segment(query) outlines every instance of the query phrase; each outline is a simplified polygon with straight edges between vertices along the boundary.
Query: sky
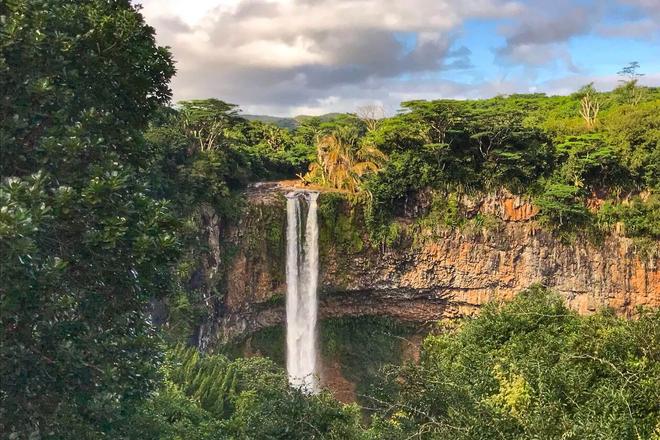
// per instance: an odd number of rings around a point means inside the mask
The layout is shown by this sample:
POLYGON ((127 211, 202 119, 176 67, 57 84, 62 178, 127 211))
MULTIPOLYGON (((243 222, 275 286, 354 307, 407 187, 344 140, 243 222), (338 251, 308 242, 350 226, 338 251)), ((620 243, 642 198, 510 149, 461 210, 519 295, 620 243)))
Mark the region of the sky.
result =
POLYGON ((618 84, 617 72, 631 61, 639 61, 642 84, 660 86, 660 0, 136 0, 149 24, 155 28, 158 43, 171 47, 177 70, 172 86, 175 101, 213 97, 238 105, 245 113, 284 116, 354 111, 362 105, 378 104, 392 115, 405 100, 446 98, 467 99, 489 97, 503 94, 541 92, 549 94, 567 94, 592 81, 599 90, 610 90, 618 84))

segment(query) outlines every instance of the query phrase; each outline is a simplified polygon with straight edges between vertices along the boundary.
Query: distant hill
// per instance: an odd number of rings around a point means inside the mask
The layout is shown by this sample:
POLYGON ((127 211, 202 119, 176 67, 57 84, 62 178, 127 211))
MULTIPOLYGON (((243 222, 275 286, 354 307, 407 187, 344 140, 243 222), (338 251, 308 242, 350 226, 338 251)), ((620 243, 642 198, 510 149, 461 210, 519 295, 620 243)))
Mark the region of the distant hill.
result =
POLYGON ((262 115, 243 114, 240 116, 248 120, 255 120, 267 123, 271 123, 283 128, 290 129, 294 129, 300 125, 305 120, 317 117, 324 121, 328 121, 333 119, 342 114, 340 113, 329 113, 318 116, 300 115, 293 117, 282 117, 262 115))
POLYGON ((272 116, 264 115, 259 115, 241 114, 240 116, 248 120, 253 121, 260 121, 266 123, 271 123, 283 128, 289 129, 293 129, 297 127, 299 123, 295 118, 281 117, 272 116))

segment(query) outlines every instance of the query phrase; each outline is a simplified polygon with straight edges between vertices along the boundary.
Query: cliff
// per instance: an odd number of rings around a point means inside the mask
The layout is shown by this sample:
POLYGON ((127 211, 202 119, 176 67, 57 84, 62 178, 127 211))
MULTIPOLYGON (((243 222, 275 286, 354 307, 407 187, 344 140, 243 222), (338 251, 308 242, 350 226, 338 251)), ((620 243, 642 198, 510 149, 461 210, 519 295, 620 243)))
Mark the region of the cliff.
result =
MULTIPOLYGON (((430 200, 413 200, 403 209, 404 215, 391 225, 392 236, 386 245, 371 243, 359 211, 351 208, 341 197, 331 193, 322 194, 319 200, 320 231, 320 317, 383 315, 405 320, 422 322, 471 315, 485 302, 495 299, 506 299, 532 284, 541 283, 564 296, 569 306, 581 313, 590 313, 607 305, 623 316, 632 317, 638 306, 660 307, 660 274, 657 254, 642 256, 630 239, 613 234, 602 238, 598 243, 585 239, 563 242, 538 225, 536 208, 522 197, 502 193, 453 199, 469 219, 455 228, 430 213, 430 200)), ((211 244, 212 254, 221 255, 214 247, 222 247, 231 257, 210 269, 224 274, 213 318, 203 330, 198 342, 204 348, 284 321, 286 188, 278 185, 261 185, 247 191, 245 207, 234 224, 223 227, 209 227, 211 244)))

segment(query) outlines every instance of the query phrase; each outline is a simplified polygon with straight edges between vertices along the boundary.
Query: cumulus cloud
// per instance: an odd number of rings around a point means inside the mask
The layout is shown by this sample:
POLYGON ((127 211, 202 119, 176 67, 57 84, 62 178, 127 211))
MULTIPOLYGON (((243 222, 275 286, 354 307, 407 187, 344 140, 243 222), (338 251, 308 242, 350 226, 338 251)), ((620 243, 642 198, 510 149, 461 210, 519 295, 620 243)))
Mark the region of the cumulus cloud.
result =
POLYGON ((496 56, 499 63, 520 64, 533 67, 545 66, 560 63, 573 72, 579 71, 574 63, 566 44, 573 38, 589 34, 594 30, 603 37, 631 37, 647 39, 660 33, 660 0, 621 0, 608 2, 590 1, 577 3, 569 0, 529 0, 514 18, 512 23, 499 29, 506 39, 505 45, 496 49, 496 56))
POLYGON ((191 10, 183 11, 188 5, 181 5, 172 0, 143 0, 143 13, 156 29, 159 42, 171 47, 177 61, 178 74, 173 84, 176 99, 206 96, 218 96, 251 108, 268 106, 280 108, 312 106, 329 97, 356 86, 368 92, 377 88, 381 93, 385 83, 406 75, 416 77, 447 70, 471 68, 470 51, 468 47, 455 47, 456 37, 465 21, 472 18, 503 18, 512 16, 522 10, 522 4, 511 0, 319 0, 226 0, 204 1, 202 5, 189 1, 191 10))
POLYGON ((656 0, 620 0, 620 3, 637 7, 649 14, 654 15, 657 19, 660 15, 660 3, 656 0))
MULTIPOLYGON (((551 62, 577 72, 565 44, 570 38, 590 32, 598 16, 591 7, 573 5, 567 0, 555 0, 550 8, 545 0, 174 0, 134 0, 142 4, 147 21, 156 28, 159 43, 171 47, 177 63, 177 75, 172 85, 176 100, 215 97, 239 104, 248 112, 277 114, 316 113, 351 110, 364 103, 377 101, 394 111, 400 101, 408 99, 441 97, 472 98, 505 93, 534 91, 537 86, 524 76, 481 79, 476 75, 459 75, 474 69, 473 51, 459 41, 465 26, 469 20, 483 20, 500 23, 499 31, 505 38, 505 45, 495 49, 495 56, 501 65, 512 64, 541 68, 551 62), (449 80, 456 75, 464 80, 449 80)), ((620 0, 636 4, 629 6, 655 14, 655 0, 620 0)))
POLYGON ((620 0, 617 5, 619 8, 618 15, 624 15, 626 19, 618 23, 608 24, 601 24, 598 28, 598 33, 608 37, 629 37, 641 39, 657 39, 660 35, 660 1, 654 0, 620 0))
POLYGON ((496 57, 500 63, 520 64, 535 67, 551 64, 561 63, 571 71, 577 71, 570 54, 566 47, 566 43, 573 37, 589 33, 594 25, 600 17, 602 12, 601 8, 592 5, 586 6, 578 6, 566 0, 554 0, 551 8, 547 8, 548 2, 540 0, 527 3, 515 18, 512 24, 500 27, 500 31, 506 38, 506 44, 496 50, 496 57))

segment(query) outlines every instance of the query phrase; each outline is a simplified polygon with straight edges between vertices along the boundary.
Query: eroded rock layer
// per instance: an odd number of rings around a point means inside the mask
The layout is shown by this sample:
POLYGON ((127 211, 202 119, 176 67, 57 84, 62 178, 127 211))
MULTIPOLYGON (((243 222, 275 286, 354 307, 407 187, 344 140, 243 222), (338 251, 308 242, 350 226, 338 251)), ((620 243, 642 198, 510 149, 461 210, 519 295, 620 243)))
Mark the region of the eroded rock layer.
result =
MULTIPOLYGON (((487 226, 478 225, 467 228, 452 228, 435 225, 415 226, 415 219, 401 218, 400 224, 415 232, 388 247, 369 243, 367 233, 360 229, 360 218, 349 214, 346 205, 339 211, 324 210, 322 193, 319 210, 321 220, 320 317, 371 315, 386 315, 405 320, 424 321, 458 317, 475 313, 481 304, 494 299, 505 299, 538 282, 562 294, 570 307, 581 313, 590 313, 604 306, 612 307, 619 315, 631 317, 638 306, 660 307, 660 274, 657 255, 640 255, 631 239, 611 234, 596 245, 584 238, 564 243, 540 227, 535 220, 537 208, 519 197, 501 193, 461 201, 470 216, 480 214, 496 220, 487 226)), ((285 291, 284 250, 285 207, 282 187, 264 186, 249 191, 246 207, 236 224, 225 229, 225 234, 217 243, 231 250, 232 258, 224 262, 225 279, 213 321, 199 341, 202 346, 284 322, 283 296, 285 291)))

